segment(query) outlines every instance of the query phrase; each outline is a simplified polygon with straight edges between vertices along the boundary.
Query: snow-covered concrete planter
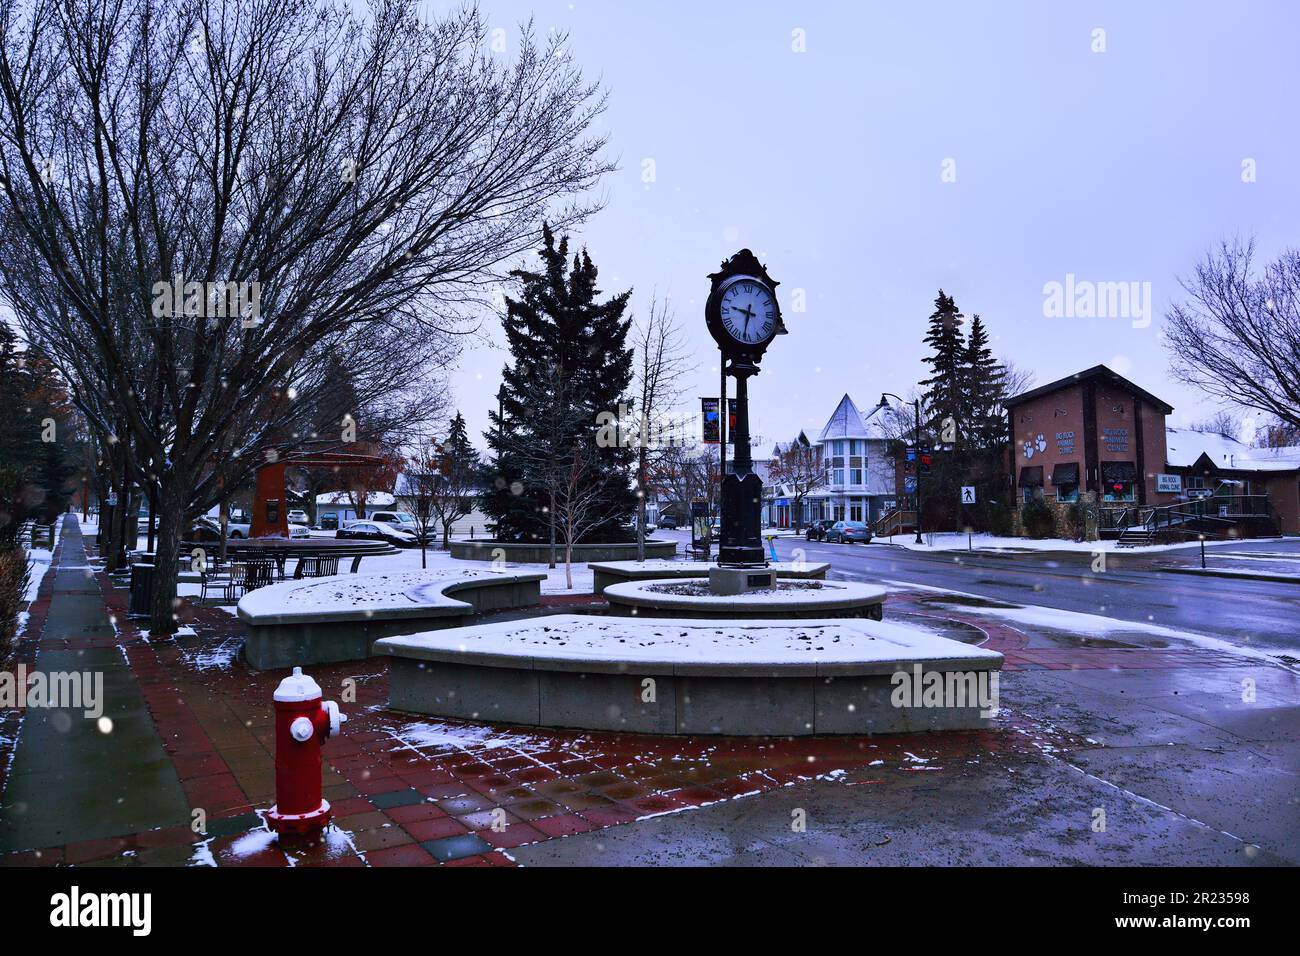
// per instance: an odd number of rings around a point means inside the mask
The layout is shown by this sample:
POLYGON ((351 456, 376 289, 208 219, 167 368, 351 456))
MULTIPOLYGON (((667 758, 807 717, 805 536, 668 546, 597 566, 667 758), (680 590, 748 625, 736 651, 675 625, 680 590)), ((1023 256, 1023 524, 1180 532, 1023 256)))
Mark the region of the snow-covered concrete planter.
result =
POLYGON ((540 603, 540 583, 546 576, 540 573, 468 568, 446 568, 389 573, 337 575, 318 579, 286 581, 244 594, 238 605, 238 616, 247 626, 245 657, 254 668, 265 669, 360 659, 370 656, 373 643, 379 638, 465 624, 474 613, 540 603))
MULTIPOLYGON (((631 560, 590 563, 589 567, 593 572, 594 592, 601 595, 608 586, 629 581, 674 578, 707 578, 712 563, 702 561, 688 562, 658 559, 648 559, 644 561, 631 560)), ((772 562, 768 565, 781 578, 806 579, 824 579, 831 566, 828 562, 803 562, 772 562)))
MULTIPOLYGON (((461 539, 450 541, 450 551, 453 558, 464 560, 501 561, 512 563, 549 563, 550 549, 548 543, 505 543, 482 539, 461 539)), ((574 546, 572 557, 574 563, 636 559, 637 547, 636 543, 606 543, 602 544, 578 544, 574 546)), ((660 559, 671 558, 676 554, 677 545, 674 541, 646 540, 645 545, 647 557, 660 559)), ((556 551, 557 561, 563 563, 565 552, 562 545, 557 545, 556 551)))
POLYGON ((375 643, 375 654, 390 654, 390 704, 395 709, 414 713, 516 724, 667 734, 787 735, 888 733, 988 727, 994 713, 1002 654, 942 637, 915 626, 858 619, 736 622, 561 615, 386 638, 375 643), (927 682, 970 691, 925 697, 921 692, 927 682))
POLYGON ((766 589, 735 595, 722 596, 709 593, 707 580, 652 579, 609 585, 603 591, 613 613, 650 617, 706 618, 723 620, 757 618, 812 618, 867 617, 879 621, 882 617, 887 588, 847 581, 797 580, 779 581, 777 590, 766 589))

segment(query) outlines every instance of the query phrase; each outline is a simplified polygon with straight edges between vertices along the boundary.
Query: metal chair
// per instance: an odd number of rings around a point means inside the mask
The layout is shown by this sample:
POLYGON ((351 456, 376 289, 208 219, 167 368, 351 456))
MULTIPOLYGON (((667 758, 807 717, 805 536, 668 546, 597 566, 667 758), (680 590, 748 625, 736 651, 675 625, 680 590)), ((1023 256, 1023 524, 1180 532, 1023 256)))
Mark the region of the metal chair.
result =
MULTIPOLYGON (((226 603, 234 602, 240 596, 248 590, 248 583, 251 573, 251 562, 231 561, 229 568, 229 576, 226 580, 219 582, 222 586, 226 603)), ((209 572, 203 572, 205 575, 209 572)))
POLYGON ((245 593, 274 583, 276 570, 276 562, 272 558, 247 562, 248 571, 244 584, 245 593))
POLYGON ((295 576, 301 578, 312 578, 336 575, 338 571, 339 556, 330 556, 312 555, 301 558, 298 571, 295 576))

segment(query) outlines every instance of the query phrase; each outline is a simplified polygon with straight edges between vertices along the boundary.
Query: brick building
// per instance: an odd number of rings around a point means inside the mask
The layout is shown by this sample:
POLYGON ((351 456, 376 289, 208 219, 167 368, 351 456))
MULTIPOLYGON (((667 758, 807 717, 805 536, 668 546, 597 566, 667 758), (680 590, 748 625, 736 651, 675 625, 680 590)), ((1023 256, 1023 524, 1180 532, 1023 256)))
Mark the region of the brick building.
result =
POLYGON ((1239 533, 1257 533, 1265 527, 1287 534, 1300 533, 1300 448, 1255 449, 1226 436, 1169 428, 1164 421, 1173 407, 1107 367, 1099 365, 1008 399, 1011 486, 1017 503, 1039 498, 1063 508, 1084 498, 1101 506, 1103 528, 1131 526, 1134 520, 1152 523, 1152 508, 1177 523, 1193 512, 1207 515, 1205 531, 1234 522, 1239 533), (1125 516, 1115 525, 1107 523, 1117 515, 1125 516), (1203 499, 1213 499, 1214 508, 1208 509, 1203 499))
POLYGON ((1173 410, 1172 406, 1107 368, 1100 365, 1026 392, 1007 401, 1013 467, 1011 478, 1017 501, 1049 496, 1060 502, 1078 501, 1081 492, 1094 491, 1099 502, 1111 505, 1172 503, 1179 495, 1159 490, 1166 463, 1165 416, 1173 410))

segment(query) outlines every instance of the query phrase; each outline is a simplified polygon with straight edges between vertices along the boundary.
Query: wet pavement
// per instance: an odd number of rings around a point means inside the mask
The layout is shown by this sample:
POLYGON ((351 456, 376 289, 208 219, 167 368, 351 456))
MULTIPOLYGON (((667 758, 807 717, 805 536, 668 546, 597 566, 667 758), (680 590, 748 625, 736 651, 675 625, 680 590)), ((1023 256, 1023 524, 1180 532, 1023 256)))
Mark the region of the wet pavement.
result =
MULTIPOLYGON (((342 736, 325 744, 325 792, 337 815, 322 844, 305 850, 281 847, 260 816, 274 800, 271 694, 282 674, 253 672, 239 659, 240 625, 223 610, 185 606, 180 614, 188 629, 175 639, 151 641, 124 618, 125 591, 85 572, 69 526, 57 573, 48 575, 21 653, 47 667, 70 655, 112 671, 113 730, 69 733, 31 710, 22 715, 15 756, 12 735, 0 732, 0 865, 255 865, 260 866, 658 864, 1300 864, 1300 675, 1255 648, 1245 655, 1227 638, 1188 643, 1147 622, 1096 618, 1095 598, 1076 616, 1046 616, 1011 600, 969 598, 896 585, 885 615, 1004 652, 1001 710, 992 731, 818 739, 675 738, 524 729, 413 717, 388 711, 386 659, 312 668, 312 675, 351 717, 342 736)), ((997 580, 1002 563, 958 572, 997 580)), ((926 582, 935 586, 943 569, 925 557, 926 582)), ((1017 567, 1005 592, 1034 571, 1017 567)), ((10 711, 0 715, 0 729, 19 723, 10 711)))
MULTIPOLYGON (((797 549, 808 561, 830 561, 834 567, 830 577, 955 590, 1000 601, 1061 609, 1219 637, 1236 645, 1300 659, 1300 587, 1289 583, 1178 574, 1163 569, 1167 564, 1199 564, 1198 548, 1156 552, 1112 551, 1096 556, 1088 552, 916 552, 882 543, 847 545, 808 542, 799 538, 777 538, 778 557, 790 561, 797 549)), ((1235 554, 1294 554, 1300 561, 1300 538, 1240 542, 1220 547, 1235 554)), ((1214 567, 1219 560, 1217 547, 1207 549, 1207 563, 1214 567)), ((1224 556, 1223 562, 1243 560, 1224 556)))

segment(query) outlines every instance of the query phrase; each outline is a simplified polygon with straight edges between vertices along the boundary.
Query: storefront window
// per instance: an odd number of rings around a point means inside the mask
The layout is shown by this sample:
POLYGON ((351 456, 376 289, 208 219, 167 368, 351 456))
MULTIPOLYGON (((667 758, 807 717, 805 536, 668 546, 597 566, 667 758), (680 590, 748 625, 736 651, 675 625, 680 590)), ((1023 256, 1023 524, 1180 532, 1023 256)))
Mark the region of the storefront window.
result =
POLYGON ((1073 503, 1079 500, 1078 485, 1063 485, 1056 488, 1056 498, 1058 502, 1073 503))
POLYGON ((850 520, 857 521, 862 521, 863 508, 861 500, 855 499, 851 502, 850 511, 850 520))
POLYGON ((1131 482, 1111 482, 1104 486, 1103 500, 1109 502, 1126 502, 1135 500, 1135 484, 1131 482))

